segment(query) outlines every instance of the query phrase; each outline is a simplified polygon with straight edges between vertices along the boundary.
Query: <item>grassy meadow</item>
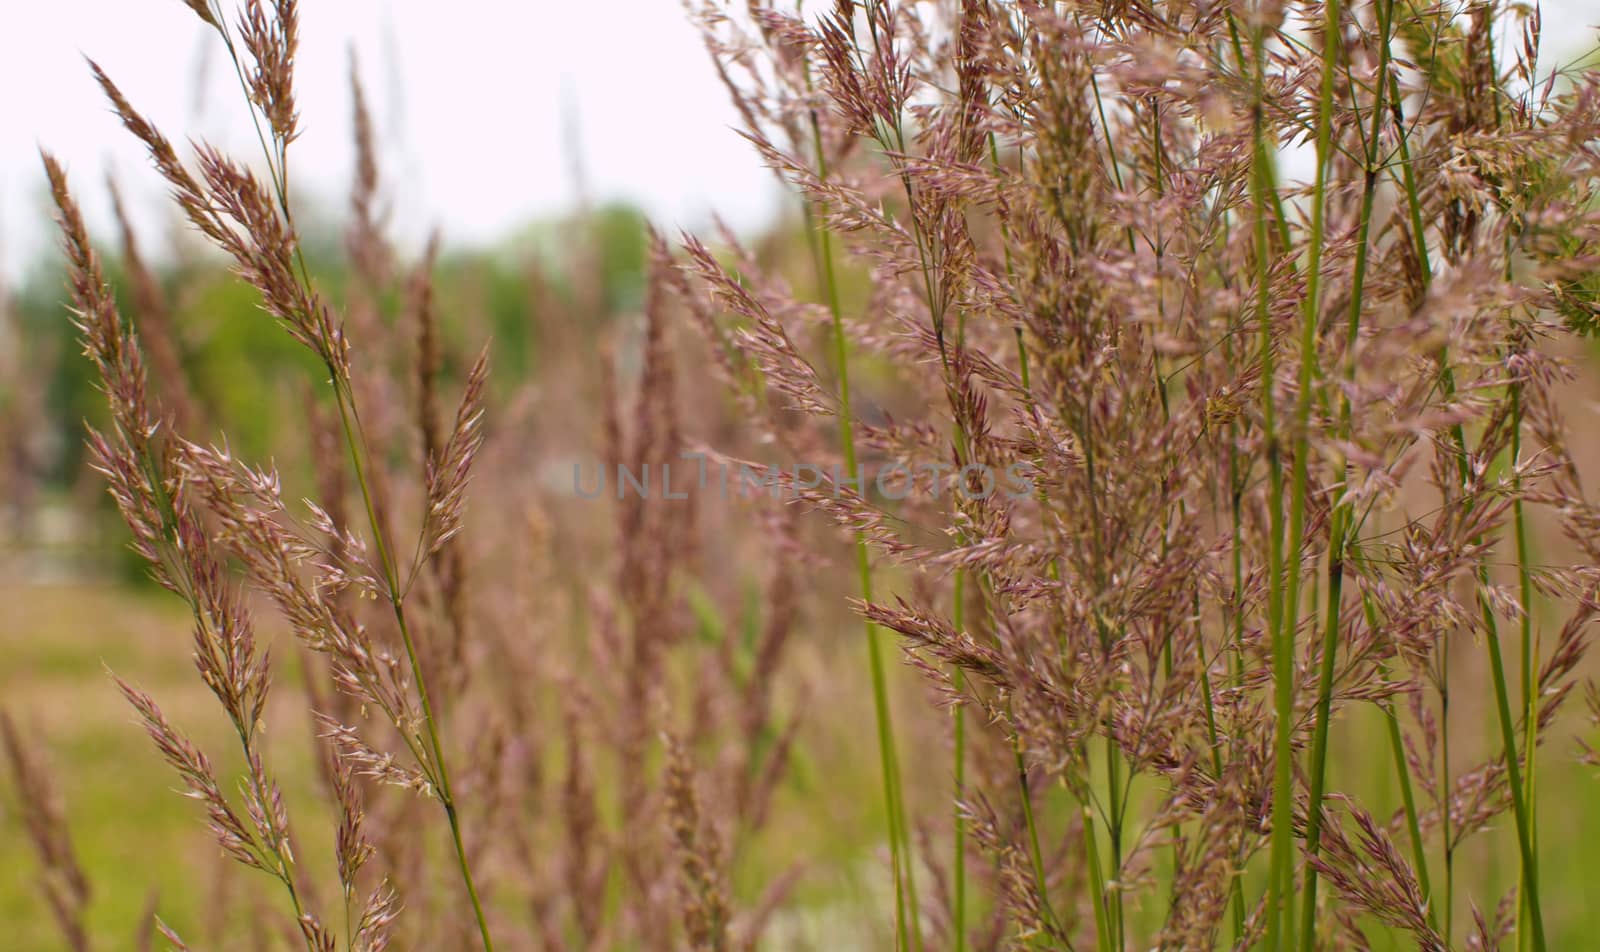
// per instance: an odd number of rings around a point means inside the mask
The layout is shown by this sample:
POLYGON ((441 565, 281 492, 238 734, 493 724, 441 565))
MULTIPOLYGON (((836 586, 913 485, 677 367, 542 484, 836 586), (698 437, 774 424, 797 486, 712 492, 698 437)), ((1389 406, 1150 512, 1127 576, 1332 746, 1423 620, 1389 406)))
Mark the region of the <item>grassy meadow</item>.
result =
MULTIPOLYGON (((164 594, 106 582, 9 585, 3 593, 12 621, 5 627, 6 695, 42 741, 83 867, 95 887, 86 922, 97 948, 135 946, 152 902, 177 929, 226 947, 238 923, 216 917, 210 893, 194 884, 226 875, 229 893, 250 889, 251 878, 227 869, 160 760, 141 744, 141 732, 105 674, 110 667, 163 697, 167 708, 203 744, 222 746, 228 729, 209 713, 210 700, 182 649, 187 618, 164 594)), ((808 665, 816 675, 841 682, 811 723, 774 831, 756 854, 742 858, 735 880, 736 896, 759 897, 766 883, 798 861, 802 869, 787 914, 772 927, 771 948, 875 948, 883 939, 873 904, 886 901, 881 849, 873 846, 881 819, 874 774, 856 765, 871 761, 871 745, 857 728, 870 711, 859 703, 864 679, 837 677, 853 658, 818 652, 808 665)), ((1553 925, 1558 948, 1581 948, 1600 923, 1584 885, 1600 823, 1582 804, 1590 802, 1597 777, 1571 750, 1554 758, 1540 800, 1563 833, 1545 838, 1540 860, 1557 886, 1551 901, 1562 913, 1553 925)), ((14 926, 7 941, 18 950, 61 948, 61 939, 41 902, 36 861, 12 812, 0 850, 0 910, 14 926)), ((1360 711, 1341 724, 1337 753, 1343 786, 1395 811, 1400 805, 1384 751, 1372 741, 1383 732, 1382 716, 1360 711)), ((317 798, 315 771, 302 740, 312 728, 306 715, 287 702, 274 708, 270 731, 283 751, 287 795, 312 807, 317 798)), ((1501 828, 1460 860, 1473 894, 1498 896, 1513 885, 1514 875, 1494 860, 1508 832, 1501 828)), ((1492 714, 1480 703, 1459 714, 1465 724, 1488 724, 1492 714)), ((1373 949, 1410 949, 1403 936, 1374 935, 1373 949)), ((947 777, 930 763, 917 779, 934 789, 947 777)), ((1060 795, 1046 799, 1044 809, 1065 818, 1071 806, 1060 795)), ((1157 895, 1142 916, 1156 924, 1162 912, 1157 895)))
POLYGON ((1600 694, 1588 650, 1600 608, 1600 449, 1589 439, 1600 403, 1600 78, 1547 52, 1537 7, 1370 2, 1096 5, 975 0, 687 3, 752 148, 789 196, 782 217, 752 235, 719 224, 671 233, 625 203, 588 204, 491 249, 396 242, 382 211, 396 189, 353 57, 350 191, 334 224, 295 176, 302 102, 330 92, 296 82, 296 0, 184 0, 238 81, 262 148, 234 156, 148 119, 111 74, 86 66, 167 196, 176 241, 157 245, 115 198, 116 229, 90 232, 72 157, 41 152, 61 251, 3 301, 0 618, 0 902, 9 948, 792 950, 1584 949, 1600 928, 1592 893, 1600 828, 1600 694))

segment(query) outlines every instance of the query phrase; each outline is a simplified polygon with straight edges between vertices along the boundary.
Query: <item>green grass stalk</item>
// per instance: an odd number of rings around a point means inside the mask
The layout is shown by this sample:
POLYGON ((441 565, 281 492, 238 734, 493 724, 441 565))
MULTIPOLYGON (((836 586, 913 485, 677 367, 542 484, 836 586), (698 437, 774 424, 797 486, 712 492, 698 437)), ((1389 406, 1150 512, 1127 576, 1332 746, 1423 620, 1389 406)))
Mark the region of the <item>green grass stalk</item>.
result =
MULTIPOLYGON (((1531 576, 1529 542, 1521 493, 1520 471, 1522 416, 1522 384, 1514 384, 1511 390, 1513 427, 1511 452, 1514 490, 1513 517, 1517 561, 1520 619, 1520 674, 1524 724, 1523 752, 1526 790, 1525 795, 1529 810, 1530 858, 1537 876, 1538 857, 1536 786, 1535 780, 1538 712, 1535 665, 1537 658, 1532 615, 1534 604, 1531 576)), ((1531 913, 1527 895, 1519 897, 1519 948, 1523 948, 1528 934, 1527 921, 1531 913)))
MULTIPOLYGON (((1268 562, 1268 628, 1272 654, 1275 703, 1275 767, 1266 916, 1267 949, 1278 950, 1293 931, 1285 924, 1283 914, 1291 889, 1293 837, 1292 818, 1293 772, 1294 666, 1293 627, 1284 624, 1284 519, 1281 506, 1272 506, 1269 517, 1268 562)), ((1271 247, 1268 225, 1269 193, 1276 193, 1273 144, 1269 143, 1264 113, 1265 43, 1264 27, 1258 23, 1252 35, 1253 152, 1250 185, 1254 219, 1255 317, 1258 324, 1262 423, 1271 498, 1283 499, 1281 454, 1274 402, 1275 353, 1270 314, 1271 247)))
POLYGON ((422 708, 431 762, 422 765, 435 784, 437 797, 447 817, 458 870, 469 897, 485 952, 493 952, 493 942, 480 896, 475 883, 462 834, 458 806, 454 796, 437 717, 405 612, 402 583, 375 506, 366 473, 366 445, 355 409, 353 396, 335 375, 334 389, 343 430, 385 580, 390 605, 398 627, 422 708))
MULTIPOLYGON (((1428 901, 1432 894, 1425 840, 1422 833, 1398 714, 1390 703, 1384 707, 1386 726, 1394 766, 1401 794, 1403 811, 1412 848, 1413 862, 1423 900, 1428 901)), ((1366 593, 1361 594, 1363 609, 1370 630, 1376 632, 1381 628, 1376 607, 1366 593)), ((1435 903, 1428 902, 1427 912, 1428 920, 1437 930, 1438 920, 1435 903)), ((1380 676, 1387 678, 1387 666, 1380 666, 1380 676)))
MULTIPOLYGON (((966 925, 966 850, 967 825, 964 813, 965 793, 965 728, 964 705, 958 703, 953 710, 954 769, 952 930, 953 947, 958 952, 964 952, 967 946, 966 925)), ((955 572, 952 619, 955 630, 964 630, 964 571, 955 572)), ((964 670, 956 666, 952 676, 955 691, 959 694, 964 690, 965 682, 964 670)))
MULTIPOLYGON (((1019 789, 1028 836, 1036 891, 1042 908, 1049 919, 1055 922, 1055 914, 1049 896, 1048 883, 1032 800, 1031 787, 1023 754, 1019 744, 1014 742, 1013 748, 1019 789)), ((1033 397, 1028 349, 1023 327, 1018 325, 1013 328, 1017 349, 1019 375, 1030 415, 1038 415, 1033 397)), ((1009 226, 1003 217, 999 221, 1008 283, 1015 281, 1015 268, 1011 248, 1011 237, 1009 226)), ((1001 164, 996 137, 992 131, 987 136, 990 162, 996 175, 1000 174, 1001 164)), ((1059 565, 1053 558, 1048 569, 1051 577, 1058 580, 1060 576, 1059 565)))
MULTIPOLYGON (((1497 621, 1485 591, 1490 583, 1486 567, 1479 565, 1477 573, 1480 613, 1485 629, 1497 715, 1509 778, 1521 866, 1520 879, 1526 902, 1535 952, 1545 950, 1545 937, 1532 842, 1532 822, 1512 718, 1497 621)), ((1426 289, 1431 282, 1432 271, 1428 256, 1419 196, 1404 128, 1402 107, 1398 91, 1391 88, 1391 106, 1401 131, 1399 142, 1403 187, 1426 289)), ((1446 812, 1445 827, 1446 861, 1446 938, 1448 942, 1453 888, 1453 859, 1446 812)), ((1450 430, 1456 448, 1458 471, 1465 483, 1470 474, 1464 428, 1457 422, 1450 430)), ((1448 693, 1441 687, 1442 703, 1441 729, 1445 780, 1442 789, 1447 797, 1450 792, 1446 722, 1448 693)), ((1439 353, 1441 389, 1447 399, 1455 396, 1454 376, 1446 350, 1439 353)), ((1442 676, 1448 679, 1448 654, 1445 648, 1442 676)))
MULTIPOLYGON (((889 838, 896 902, 897 949, 912 949, 912 937, 921 934, 916 922, 917 906, 908 836, 906 829, 898 759, 892 723, 882 642, 883 636, 878 626, 869 621, 865 626, 889 838)), ((860 480, 854 437, 854 421, 849 379, 849 342, 844 327, 833 257, 832 236, 826 222, 827 212, 825 206, 814 216, 808 202, 806 212, 815 239, 812 245, 817 272, 830 313, 832 342, 840 393, 840 446, 849 480, 860 480)), ((861 532, 855 534, 854 546, 859 588, 865 601, 873 599, 872 573, 866 538, 861 532)), ((814 113, 810 118, 819 178, 825 180, 828 172, 819 123, 814 113)))
MULTIPOLYGON (((470 900, 485 952, 493 952, 493 941, 465 849, 457 803, 454 799, 439 724, 403 606, 403 589, 398 567, 375 508, 366 473, 367 446, 356 409, 354 395, 337 367, 328 367, 343 431, 383 571, 390 605, 403 642, 412 677, 417 689, 427 735, 428 757, 418 759, 435 786, 435 791, 449 823, 458 869, 470 900)), ((293 230, 293 217, 288 195, 287 140, 274 136, 270 146, 252 100, 249 110, 268 165, 269 174, 286 226, 293 230)), ((223 18, 218 17, 216 30, 221 37, 247 100, 251 100, 244 65, 223 18)), ((301 246, 297 240, 294 248, 301 279, 309 287, 311 282, 301 246)))
POLYGON ((1085 846, 1087 864, 1093 892, 1091 898, 1096 927, 1097 949, 1101 952, 1113 952, 1113 929, 1110 919, 1105 880, 1101 865, 1092 808, 1085 806, 1082 810, 1082 834, 1085 846))
MULTIPOLYGON (((1537 870, 1532 849, 1531 819, 1512 719, 1503 660, 1492 607, 1485 594, 1480 594, 1480 605, 1484 622, 1488 631, 1487 638, 1496 705, 1509 779, 1516 830, 1522 866, 1521 880, 1526 899, 1534 952, 1544 952, 1546 942, 1540 900, 1537 870)), ((1486 571, 1480 568, 1480 591, 1489 584, 1486 571)))
MULTIPOLYGON (((1311 785, 1305 851, 1310 858, 1318 854, 1323 819, 1322 804, 1325 795, 1333 681, 1340 630, 1346 548, 1353 519, 1350 501, 1339 502, 1333 513, 1328 550, 1328 594, 1318 682, 1316 717, 1311 758, 1311 785)), ((1379 148, 1385 110, 1384 90, 1389 71, 1390 35, 1393 2, 1378 4, 1379 59, 1366 148, 1364 173, 1345 347, 1344 382, 1353 385, 1368 260, 1371 221, 1378 177, 1379 148)), ((1313 949, 1316 933, 1318 876, 1315 867, 1308 863, 1303 898, 1301 948, 1313 949)), ((1325 106, 1331 98, 1331 75, 1337 47, 1337 6, 1330 4, 1324 80, 1325 106)), ((1339 433, 1348 437, 1351 427, 1351 404, 1347 393, 1341 400, 1339 433)), ((1347 490, 1351 470, 1347 459, 1342 466, 1341 486, 1347 490)), ((1319 148, 1326 152, 1325 128, 1319 127, 1319 148)))

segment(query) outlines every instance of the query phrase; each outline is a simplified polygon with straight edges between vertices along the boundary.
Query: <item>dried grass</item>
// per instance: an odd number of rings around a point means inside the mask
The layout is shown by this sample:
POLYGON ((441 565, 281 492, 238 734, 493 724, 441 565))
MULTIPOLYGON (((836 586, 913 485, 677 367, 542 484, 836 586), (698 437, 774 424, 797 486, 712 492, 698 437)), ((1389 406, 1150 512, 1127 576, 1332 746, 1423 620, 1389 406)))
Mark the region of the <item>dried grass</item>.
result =
MULTIPOLYGON (((799 877, 792 868, 747 898, 732 886, 738 858, 770 827, 800 733, 786 665, 805 619, 847 604, 866 624, 893 909, 884 913, 896 948, 1363 948, 1376 927, 1426 948, 1550 947, 1539 890, 1537 752, 1566 729, 1594 614, 1600 516, 1583 491, 1560 397, 1563 341, 1593 330, 1600 86, 1539 63, 1539 14, 1478 3, 1464 13, 1410 4, 1311 5, 840 3, 802 17, 772 2, 689 4, 757 153, 801 197, 812 274, 801 282, 733 239, 651 240, 649 290, 633 337, 616 332, 572 390, 594 405, 599 459, 613 472, 784 454, 831 478, 779 477, 796 504, 721 515, 705 502, 618 494, 607 540, 586 540, 581 563, 553 554, 565 514, 541 502, 516 439, 551 394, 491 388, 487 356, 463 360, 432 287, 438 244, 408 267, 384 241, 381 166, 354 62, 356 175, 346 247, 357 280, 336 303, 307 270, 290 200, 297 3, 247 1, 235 22, 211 3, 188 3, 226 47, 261 133, 266 173, 201 143, 187 159, 91 64, 114 110, 146 148, 181 212, 326 371, 327 392, 308 392, 307 458, 315 460, 317 502, 292 506, 276 471, 201 440, 208 413, 185 383, 169 307, 121 218, 137 320, 121 313, 57 159, 45 156, 69 263, 74 316, 111 412, 88 442, 153 577, 191 608, 195 667, 237 736, 239 776, 227 776, 137 687, 117 681, 227 856, 277 883, 260 928, 310 948, 754 948, 799 877), (331 823, 292 816, 260 733, 275 664, 252 619, 263 604, 294 634, 331 823), (1402 809, 1386 817, 1347 786, 1329 738, 1363 709, 1381 713, 1402 809), (1512 897, 1468 897, 1456 874, 1458 850, 1498 824, 1497 857, 1519 871, 1512 897), (740 637, 706 607, 759 574, 761 618, 740 637), (1480 757, 1450 706, 1464 691, 1492 696, 1496 727, 1480 757), (883 655, 892 637, 930 689, 908 723, 883 655), (1527 541, 1533 518, 1561 527, 1573 556, 1537 564, 1527 541), (1315 151, 1309 183, 1283 179, 1277 159, 1297 145, 1315 151), (897 466, 917 490, 895 499, 870 477, 897 466), (976 492, 996 472, 1025 476, 1027 493, 976 492), (947 760, 948 790, 928 791, 928 752, 947 760), (686 355, 710 369, 723 398, 681 365, 686 355), (854 542, 854 581, 825 568, 843 554, 854 542), (727 573, 754 553, 764 571, 727 573)), ((76 949, 89 896, 43 774, 8 719, 3 732, 52 909, 76 949)))

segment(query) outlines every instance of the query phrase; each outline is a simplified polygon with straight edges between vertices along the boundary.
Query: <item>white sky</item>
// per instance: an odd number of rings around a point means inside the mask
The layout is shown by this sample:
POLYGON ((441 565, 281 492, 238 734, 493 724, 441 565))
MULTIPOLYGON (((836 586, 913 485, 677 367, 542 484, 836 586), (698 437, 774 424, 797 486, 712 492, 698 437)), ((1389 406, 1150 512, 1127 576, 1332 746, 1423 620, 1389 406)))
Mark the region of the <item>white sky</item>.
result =
MULTIPOLYGON (((764 221, 782 200, 775 181, 731 127, 736 121, 694 29, 674 0, 303 0, 298 89, 304 132, 290 156, 300 195, 330 203, 329 218, 343 214, 352 166, 346 52, 355 45, 377 125, 394 230, 413 242, 437 223, 454 242, 490 242, 539 216, 571 209, 575 194, 569 148, 573 116, 591 195, 640 201, 662 226, 700 225, 712 210, 745 228, 764 221)), ((156 249, 165 198, 153 171, 104 105, 81 56, 98 59, 135 105, 175 140, 200 136, 253 158, 258 147, 217 40, 179 0, 6 0, 0 23, 0 275, 14 278, 49 249, 50 233, 36 151, 41 144, 64 158, 95 230, 108 234, 103 174, 114 169, 156 249)), ((1594 0, 1545 0, 1545 68, 1593 43, 1594 0)))
MULTIPOLYGON (((664 226, 702 224, 713 210, 743 227, 761 223, 782 201, 776 181, 732 129, 736 120, 696 33, 676 0, 303 0, 297 89, 304 133, 291 149, 291 173, 303 196, 330 203, 332 216, 344 213, 353 160, 347 75, 348 50, 354 43, 380 139, 382 167, 395 230, 414 241, 437 223, 451 242, 491 242, 532 219, 571 208, 575 197, 569 146, 575 124, 590 194, 638 200, 664 226)), ((106 169, 114 169, 141 222, 160 226, 164 190, 136 146, 108 111, 82 57, 97 59, 133 103, 175 141, 201 136, 252 159, 259 150, 218 40, 180 0, 7 0, 0 15, 0 219, 0 271, 14 278, 50 248, 38 146, 49 148, 64 160, 94 230, 105 236, 110 220, 102 183, 106 169)), ((160 231, 147 227, 146 242, 159 246, 160 231)))

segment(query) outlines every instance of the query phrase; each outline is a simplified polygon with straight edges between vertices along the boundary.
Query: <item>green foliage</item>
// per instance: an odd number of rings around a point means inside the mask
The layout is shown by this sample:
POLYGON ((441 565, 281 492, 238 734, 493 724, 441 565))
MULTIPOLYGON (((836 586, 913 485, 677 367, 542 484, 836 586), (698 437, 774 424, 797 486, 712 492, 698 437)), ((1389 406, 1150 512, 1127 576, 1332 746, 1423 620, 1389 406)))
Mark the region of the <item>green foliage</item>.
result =
MULTIPOLYGON (((554 325, 588 338, 601 332, 606 316, 642 307, 647 265, 646 217, 636 207, 619 203, 603 205, 579 221, 563 218, 533 223, 499 248, 450 250, 439 262, 434 280, 444 351, 459 363, 487 338, 494 340, 498 383, 503 388, 517 385, 541 369, 542 332, 554 325), (599 293, 594 301, 568 275, 579 272, 599 293), (532 274, 540 274, 549 294, 529 294, 532 274)), ((208 259, 163 269, 156 277, 165 288, 184 290, 168 296, 179 353, 188 382, 213 427, 208 439, 225 440, 244 458, 268 459, 274 446, 294 445, 303 424, 307 383, 324 375, 314 358, 263 311, 259 293, 233 277, 219 260, 208 259)), ((100 425, 106 418, 105 401, 96 388, 92 366, 77 356, 76 332, 62 303, 63 276, 54 263, 37 268, 14 301, 19 327, 45 395, 43 428, 52 434, 53 453, 41 478, 54 487, 72 482, 84 467, 82 424, 100 425)), ((335 302, 345 299, 352 277, 336 241, 307 241, 308 265, 320 288, 335 302)), ((138 326, 138 316, 115 252, 103 253, 123 313, 138 326)), ((415 330, 401 327, 403 302, 392 296, 380 303, 380 317, 397 334, 411 335, 415 330)), ((446 374, 455 378, 465 371, 447 361, 446 374)), ((151 380, 158 392, 164 381, 151 380)))

